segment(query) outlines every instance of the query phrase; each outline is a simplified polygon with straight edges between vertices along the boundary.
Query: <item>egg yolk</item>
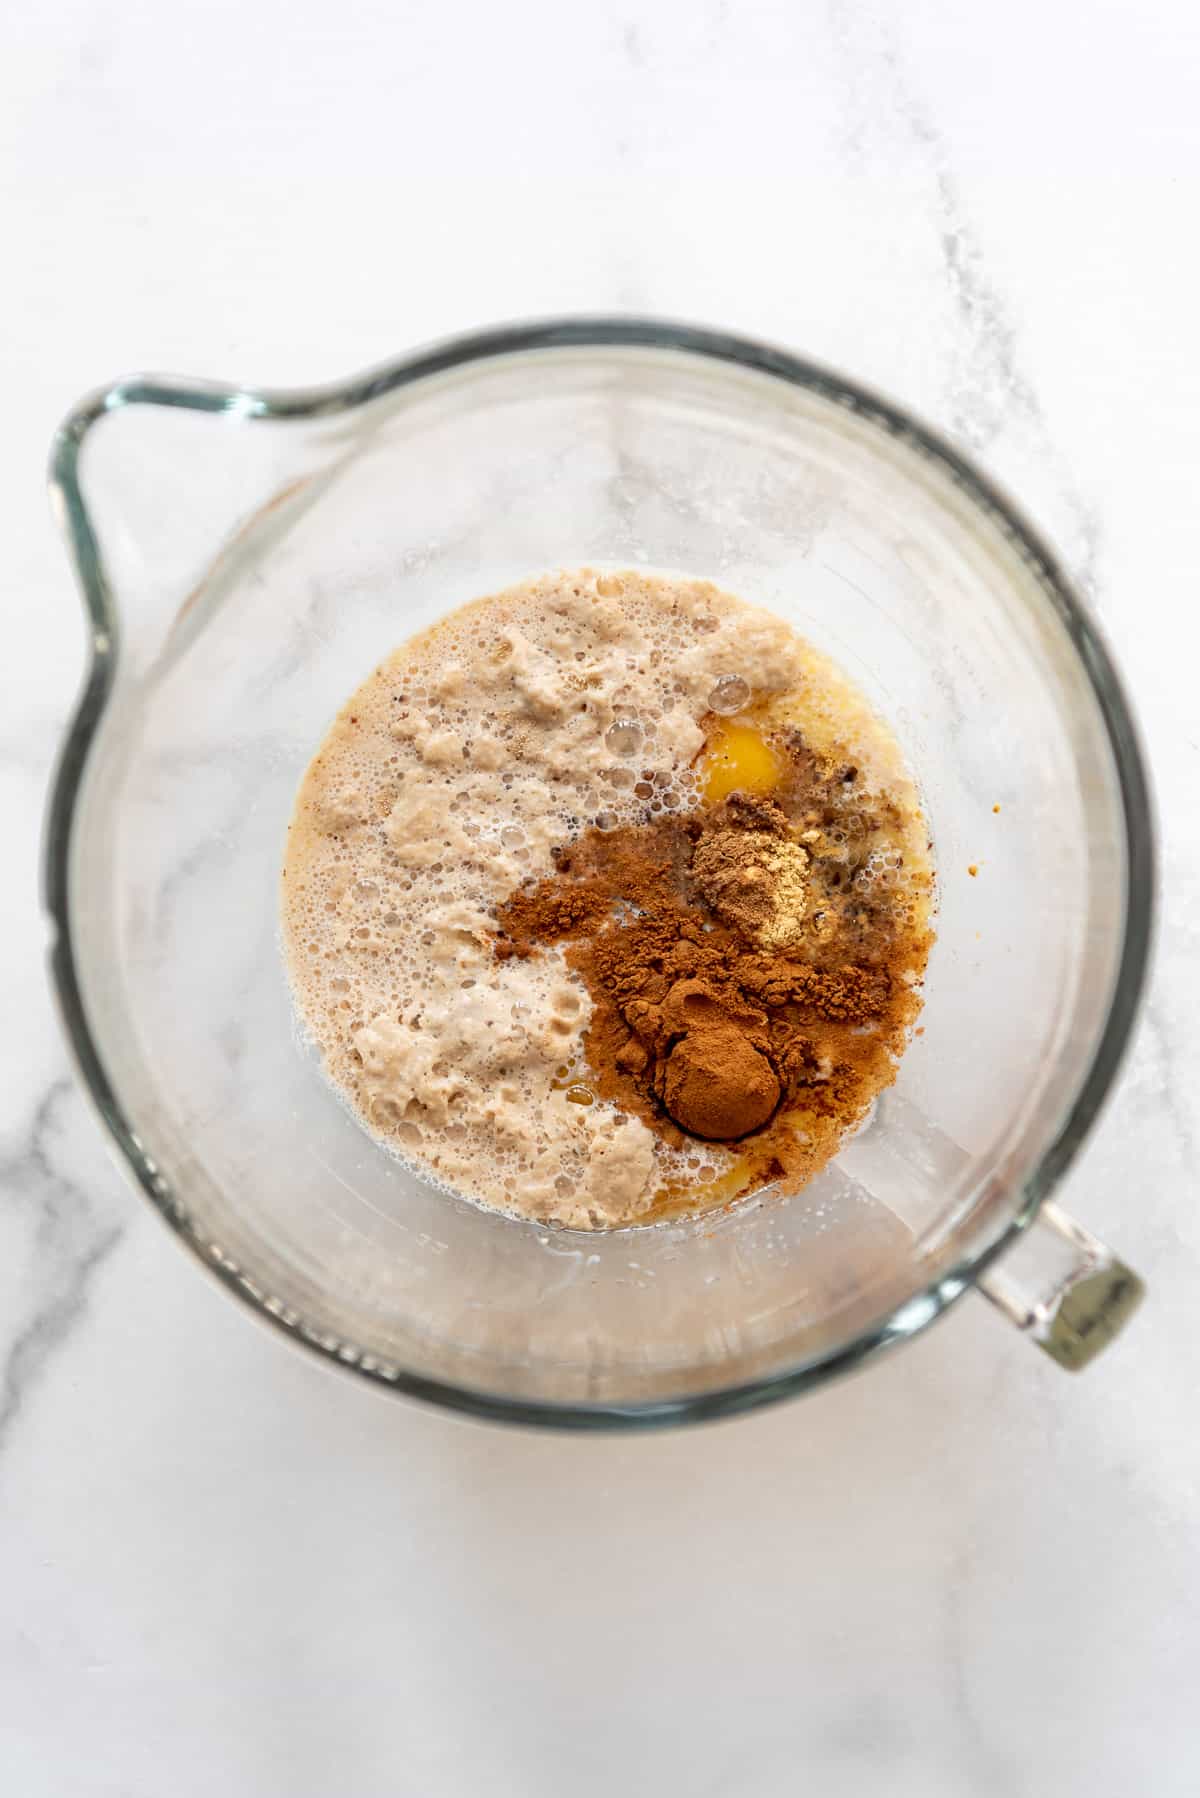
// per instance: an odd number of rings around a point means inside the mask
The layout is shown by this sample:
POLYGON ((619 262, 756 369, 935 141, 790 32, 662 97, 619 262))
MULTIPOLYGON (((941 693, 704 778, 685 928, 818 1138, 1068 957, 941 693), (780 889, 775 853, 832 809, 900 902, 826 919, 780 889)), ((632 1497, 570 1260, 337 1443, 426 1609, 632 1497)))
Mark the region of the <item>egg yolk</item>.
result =
POLYGON ((783 771, 774 748, 758 732, 743 724, 720 719, 710 731, 701 758, 704 797, 709 804, 716 804, 737 790, 756 795, 768 794, 778 786, 783 771))

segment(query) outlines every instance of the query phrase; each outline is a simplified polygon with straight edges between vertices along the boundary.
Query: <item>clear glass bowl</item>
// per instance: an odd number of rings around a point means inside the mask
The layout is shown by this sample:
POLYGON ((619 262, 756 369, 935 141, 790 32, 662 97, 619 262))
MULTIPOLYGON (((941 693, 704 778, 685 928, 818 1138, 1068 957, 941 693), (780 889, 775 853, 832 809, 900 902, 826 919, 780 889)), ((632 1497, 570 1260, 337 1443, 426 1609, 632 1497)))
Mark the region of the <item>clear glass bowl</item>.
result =
POLYGON ((707 1417, 800 1390, 916 1332, 975 1281, 1065 1364, 1078 1365, 1120 1324, 1141 1290, 1135 1276, 1051 1206, 1030 1271, 989 1268, 1034 1218, 1091 1124, 1125 1045, 1145 971, 1154 878, 1148 791, 1130 717, 1108 654, 1051 554, 1005 497, 938 436, 845 379, 762 345, 653 321, 568 319, 452 341, 335 388, 275 393, 171 379, 127 379, 80 405, 56 440, 52 481, 89 612, 92 663, 51 798, 46 877, 54 978, 80 1071, 125 1162, 180 1239, 234 1292, 291 1336, 387 1387, 489 1416, 581 1427, 707 1417), (425 1186, 367 1137, 333 1095, 296 1028, 278 946, 277 881, 286 821, 300 774, 335 710, 384 652, 450 607, 534 571, 585 563, 660 567, 702 575, 780 613, 848 670, 897 729, 924 790, 940 868, 940 913, 921 1033, 868 1124, 809 1188, 791 1199, 767 1192, 716 1217, 591 1236, 492 1216, 425 1186))

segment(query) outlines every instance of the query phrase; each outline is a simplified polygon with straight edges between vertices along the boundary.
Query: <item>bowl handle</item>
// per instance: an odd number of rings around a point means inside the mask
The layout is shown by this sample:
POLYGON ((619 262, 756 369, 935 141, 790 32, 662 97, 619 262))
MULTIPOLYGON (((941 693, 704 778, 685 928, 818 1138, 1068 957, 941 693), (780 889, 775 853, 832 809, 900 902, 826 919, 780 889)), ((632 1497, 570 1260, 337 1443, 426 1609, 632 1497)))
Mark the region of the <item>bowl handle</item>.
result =
POLYGON ((1074 1372, 1083 1368, 1115 1338, 1140 1304, 1145 1292, 1143 1281, 1107 1247, 1051 1201, 1046 1201, 1018 1243, 976 1280, 980 1291, 1020 1330, 1062 1367, 1074 1372))

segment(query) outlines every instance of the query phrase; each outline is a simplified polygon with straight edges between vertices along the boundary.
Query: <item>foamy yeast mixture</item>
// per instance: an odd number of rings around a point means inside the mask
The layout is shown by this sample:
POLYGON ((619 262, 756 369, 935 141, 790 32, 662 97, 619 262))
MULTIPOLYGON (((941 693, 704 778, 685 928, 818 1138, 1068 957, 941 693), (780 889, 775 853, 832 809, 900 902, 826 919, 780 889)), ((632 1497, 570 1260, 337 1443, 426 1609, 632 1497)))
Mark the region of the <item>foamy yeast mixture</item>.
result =
POLYGON ((497 907, 517 889, 552 873, 553 853, 593 824, 603 829, 691 809, 715 797, 711 756, 734 711, 762 732, 788 725, 818 754, 852 755, 863 803, 886 796, 887 839, 873 843, 854 880, 928 897, 931 884, 925 823, 895 740, 838 670, 774 616, 699 580, 587 570, 544 575, 461 608, 387 658, 342 709, 304 777, 289 830, 283 881, 284 942, 298 1009, 332 1082, 375 1136, 440 1184, 496 1209, 589 1229, 652 1219, 664 1195, 691 1185, 728 1198, 736 1154, 722 1145, 664 1136, 604 1100, 577 1103, 591 999, 557 947, 500 961, 494 953, 497 907))

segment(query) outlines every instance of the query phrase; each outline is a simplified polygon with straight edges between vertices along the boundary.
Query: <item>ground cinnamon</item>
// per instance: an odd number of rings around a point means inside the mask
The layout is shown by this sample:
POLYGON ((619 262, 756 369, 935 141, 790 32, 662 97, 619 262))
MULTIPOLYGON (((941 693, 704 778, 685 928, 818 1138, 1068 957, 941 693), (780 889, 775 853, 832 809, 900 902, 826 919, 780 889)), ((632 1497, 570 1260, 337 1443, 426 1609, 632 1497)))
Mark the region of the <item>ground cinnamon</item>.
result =
POLYGON ((681 1128, 705 1140, 738 1140, 763 1126, 777 1110, 783 1088, 771 1062, 766 1013, 732 1005, 715 985, 701 980, 682 980, 670 989, 655 1027, 671 1042, 658 1066, 654 1085, 668 1113, 681 1128))

